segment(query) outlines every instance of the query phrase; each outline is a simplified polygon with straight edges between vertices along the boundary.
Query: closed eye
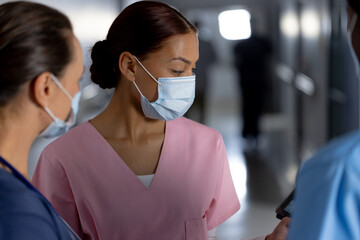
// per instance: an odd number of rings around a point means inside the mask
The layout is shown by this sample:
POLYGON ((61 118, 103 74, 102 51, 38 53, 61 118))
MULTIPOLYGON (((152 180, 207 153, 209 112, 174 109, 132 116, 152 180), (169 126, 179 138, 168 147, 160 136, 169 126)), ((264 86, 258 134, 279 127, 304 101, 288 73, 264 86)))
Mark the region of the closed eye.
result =
POLYGON ((175 73, 176 75, 180 75, 184 73, 185 71, 172 70, 174 74, 175 73))

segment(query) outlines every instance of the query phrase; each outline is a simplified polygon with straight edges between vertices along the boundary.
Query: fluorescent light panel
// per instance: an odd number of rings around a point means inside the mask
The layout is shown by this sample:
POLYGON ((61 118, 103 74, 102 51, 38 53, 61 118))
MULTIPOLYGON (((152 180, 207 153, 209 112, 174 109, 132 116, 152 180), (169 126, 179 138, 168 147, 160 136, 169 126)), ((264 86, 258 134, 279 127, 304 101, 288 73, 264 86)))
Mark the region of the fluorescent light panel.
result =
POLYGON ((243 9, 238 9, 234 10, 229 10, 221 12, 218 17, 220 34, 226 39, 229 40, 238 40, 250 38, 251 34, 251 28, 250 21, 251 17, 249 12, 247 10, 243 9))

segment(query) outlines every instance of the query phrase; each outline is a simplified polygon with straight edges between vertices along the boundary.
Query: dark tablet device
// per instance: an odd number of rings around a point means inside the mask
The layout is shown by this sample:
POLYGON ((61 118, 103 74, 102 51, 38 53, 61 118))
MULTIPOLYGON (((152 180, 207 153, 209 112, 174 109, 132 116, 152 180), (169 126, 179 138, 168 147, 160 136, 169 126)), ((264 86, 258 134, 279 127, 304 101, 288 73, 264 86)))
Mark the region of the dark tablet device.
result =
POLYGON ((276 207, 276 217, 279 219, 281 219, 285 217, 291 217, 291 216, 293 212, 294 202, 294 189, 289 195, 281 204, 277 209, 276 207))

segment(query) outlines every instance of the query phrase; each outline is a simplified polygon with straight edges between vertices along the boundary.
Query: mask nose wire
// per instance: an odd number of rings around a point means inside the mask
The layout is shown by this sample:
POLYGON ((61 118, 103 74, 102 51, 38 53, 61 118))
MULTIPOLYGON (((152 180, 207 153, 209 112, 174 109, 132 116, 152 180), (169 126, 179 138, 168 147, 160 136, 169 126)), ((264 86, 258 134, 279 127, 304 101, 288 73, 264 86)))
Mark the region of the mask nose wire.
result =
POLYGON ((139 64, 144 70, 154 81, 160 85, 161 83, 156 80, 153 76, 143 65, 137 58, 137 57, 133 55, 133 56, 139 64))

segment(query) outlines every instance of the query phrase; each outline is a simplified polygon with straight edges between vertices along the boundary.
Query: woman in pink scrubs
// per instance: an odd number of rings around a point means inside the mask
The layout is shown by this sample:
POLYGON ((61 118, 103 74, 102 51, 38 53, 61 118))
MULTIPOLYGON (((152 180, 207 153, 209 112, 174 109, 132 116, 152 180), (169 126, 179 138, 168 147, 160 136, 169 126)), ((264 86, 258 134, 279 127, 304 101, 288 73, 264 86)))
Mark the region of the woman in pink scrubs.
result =
MULTIPOLYGON (((75 128, 49 145, 42 154, 32 181, 51 202, 59 213, 76 231, 84 239, 124 240, 141 239, 172 240, 204 240, 208 238, 208 231, 222 223, 237 211, 240 206, 231 177, 225 149, 221 135, 217 131, 182 117, 194 100, 195 78, 193 72, 198 57, 198 46, 197 31, 179 12, 165 4, 157 2, 141 1, 129 6, 116 18, 109 31, 106 40, 97 42, 92 49, 91 79, 103 88, 116 88, 108 107, 97 117, 75 128)), ((284 240, 288 229, 284 220, 268 238, 279 237, 284 240)))

